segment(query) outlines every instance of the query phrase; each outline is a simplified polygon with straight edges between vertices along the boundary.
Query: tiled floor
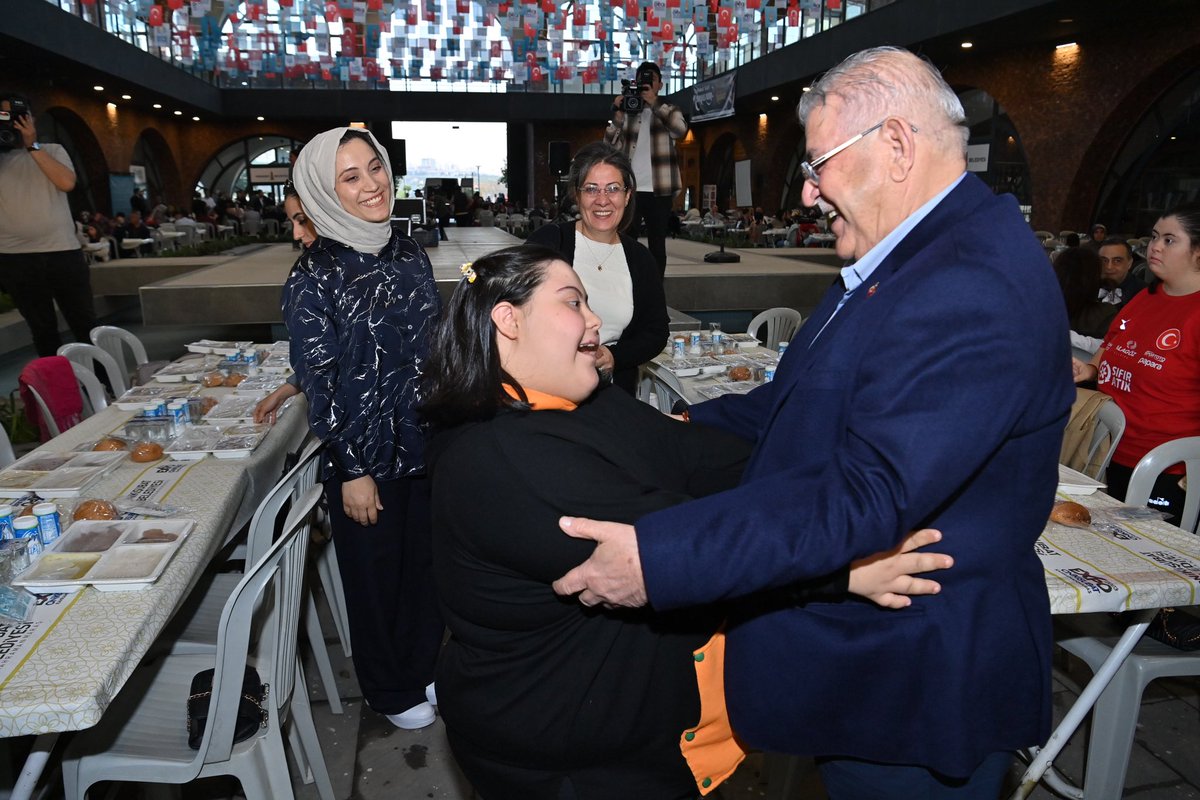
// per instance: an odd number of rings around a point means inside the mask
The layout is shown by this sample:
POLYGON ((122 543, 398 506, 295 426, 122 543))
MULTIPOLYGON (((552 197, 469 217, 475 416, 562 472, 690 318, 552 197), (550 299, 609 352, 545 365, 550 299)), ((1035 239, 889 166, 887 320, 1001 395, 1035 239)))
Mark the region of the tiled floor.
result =
MULTIPOLYGON (((308 670, 318 730, 337 797, 358 800, 422 800, 426 798, 472 800, 475 796, 450 756, 441 722, 418 732, 400 731, 363 706, 350 660, 344 655, 329 623, 325 627, 346 710, 340 715, 331 714, 313 669, 308 670)), ((1200 797, 1200 682, 1197 678, 1156 682, 1148 690, 1142 708, 1124 796, 1144 800, 1181 800, 1200 797)), ((709 797, 725 800, 778 797, 789 761, 757 754, 749 758, 735 775, 709 797)), ((183 343, 206 336, 263 340, 270 336, 266 329, 212 330, 140 327, 136 310, 105 321, 132 328, 144 339, 151 358, 171 358, 179 353, 183 343)), ((1055 708, 1059 716, 1068 708, 1090 673, 1076 662, 1070 665, 1064 658, 1056 681, 1055 708)), ((235 782, 213 778, 184 788, 185 800, 214 800, 241 796, 235 782)), ((788 799, 821 800, 825 796, 810 761, 798 761, 793 790, 788 799)), ((1057 761, 1065 775, 1077 780, 1081 775, 1085 749, 1085 732, 1078 733, 1057 761)), ((0 392, 6 393, 16 386, 16 374, 32 354, 23 351, 0 358, 0 392)), ((119 800, 147 796, 142 787, 126 785, 93 790, 92 797, 119 800)), ((318 798, 314 787, 296 781, 297 800, 318 798)), ((41 795, 48 798, 61 795, 61 788, 50 783, 41 795)), ((22 742, 12 742, 14 763, 20 763, 22 742)), ((1032 796, 1040 800, 1055 796, 1040 786, 1032 796)))

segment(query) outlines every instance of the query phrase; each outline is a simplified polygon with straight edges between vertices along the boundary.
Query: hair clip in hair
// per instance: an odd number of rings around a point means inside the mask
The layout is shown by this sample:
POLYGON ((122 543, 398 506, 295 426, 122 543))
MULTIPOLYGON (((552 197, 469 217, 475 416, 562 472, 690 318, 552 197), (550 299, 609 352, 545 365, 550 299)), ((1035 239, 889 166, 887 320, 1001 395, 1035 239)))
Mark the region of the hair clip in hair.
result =
POLYGON ((477 277, 477 275, 473 267, 473 262, 466 262, 460 268, 461 276, 466 279, 468 283, 474 283, 477 277))

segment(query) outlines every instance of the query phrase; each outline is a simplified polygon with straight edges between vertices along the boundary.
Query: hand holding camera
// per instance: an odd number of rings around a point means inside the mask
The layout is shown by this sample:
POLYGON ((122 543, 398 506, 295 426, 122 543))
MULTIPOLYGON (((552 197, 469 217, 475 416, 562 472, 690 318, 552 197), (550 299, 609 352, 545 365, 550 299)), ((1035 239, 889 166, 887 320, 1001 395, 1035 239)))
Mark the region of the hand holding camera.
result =
POLYGON ((652 69, 641 69, 637 74, 635 80, 622 79, 622 93, 615 99, 613 112, 640 114, 646 106, 652 106, 657 99, 658 89, 656 82, 657 75, 652 69))
POLYGON ((24 101, 19 99, 0 98, 0 150, 15 149, 19 147, 28 147, 36 141, 36 130, 28 104, 24 101))

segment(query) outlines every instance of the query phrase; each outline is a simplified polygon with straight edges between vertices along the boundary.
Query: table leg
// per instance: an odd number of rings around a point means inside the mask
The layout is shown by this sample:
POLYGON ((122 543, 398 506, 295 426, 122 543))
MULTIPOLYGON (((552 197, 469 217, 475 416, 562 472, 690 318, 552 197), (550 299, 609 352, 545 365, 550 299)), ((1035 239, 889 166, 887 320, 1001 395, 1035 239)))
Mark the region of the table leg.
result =
POLYGON ((1108 657, 1095 674, 1049 739, 1044 747, 1030 750, 1036 756, 1026 770, 1017 789, 1011 794, 1009 800, 1023 800, 1028 797, 1092 708, 1141 637, 1158 609, 1145 609, 1137 612, 1108 657))
POLYGON ((57 743, 58 733, 39 734, 35 740, 14 787, 8 796, 9 800, 30 800, 51 753, 57 743))

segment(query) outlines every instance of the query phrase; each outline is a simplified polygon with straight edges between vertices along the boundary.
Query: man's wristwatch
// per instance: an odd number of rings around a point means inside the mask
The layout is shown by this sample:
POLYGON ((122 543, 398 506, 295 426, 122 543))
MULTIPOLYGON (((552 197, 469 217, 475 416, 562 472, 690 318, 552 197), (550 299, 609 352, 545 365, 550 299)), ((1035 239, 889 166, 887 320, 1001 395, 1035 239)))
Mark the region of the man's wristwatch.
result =
POLYGON ((40 151, 41 149, 39 142, 34 142, 34 143, 26 147, 26 150, 30 152, 40 151))

